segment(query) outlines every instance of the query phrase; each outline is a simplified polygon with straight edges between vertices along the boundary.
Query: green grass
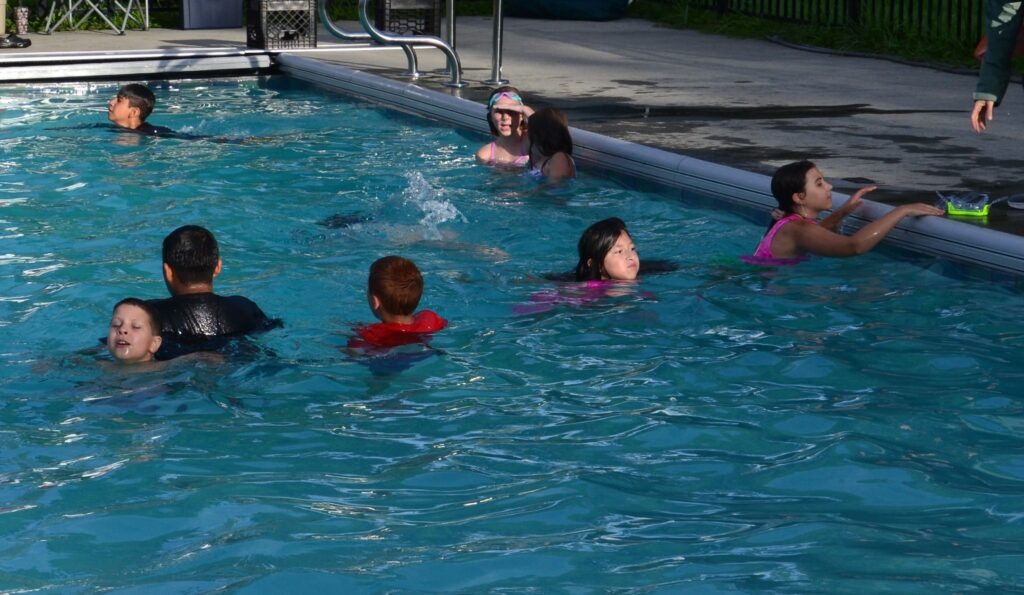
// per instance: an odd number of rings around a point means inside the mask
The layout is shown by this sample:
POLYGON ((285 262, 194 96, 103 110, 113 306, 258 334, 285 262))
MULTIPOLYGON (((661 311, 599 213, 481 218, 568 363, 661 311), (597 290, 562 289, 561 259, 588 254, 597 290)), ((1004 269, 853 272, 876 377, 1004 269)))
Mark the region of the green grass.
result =
POLYGON ((885 55, 907 60, 958 68, 973 68, 978 65, 973 56, 975 41, 926 38, 914 35, 895 25, 883 28, 817 25, 754 17, 733 13, 719 14, 713 11, 689 7, 685 0, 666 1, 636 0, 630 7, 630 16, 645 19, 675 28, 690 29, 712 34, 743 38, 760 38, 775 37, 791 43, 844 51, 885 55))

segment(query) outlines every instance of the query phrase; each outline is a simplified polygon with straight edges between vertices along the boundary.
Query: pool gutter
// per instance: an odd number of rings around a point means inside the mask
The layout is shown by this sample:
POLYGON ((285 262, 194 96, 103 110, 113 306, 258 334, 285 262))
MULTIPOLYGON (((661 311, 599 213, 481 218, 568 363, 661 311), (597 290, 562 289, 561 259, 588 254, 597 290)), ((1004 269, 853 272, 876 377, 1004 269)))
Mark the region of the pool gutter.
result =
POLYGON ((32 53, 7 55, 0 59, 0 83, 20 83, 24 82, 131 78, 146 77, 182 77, 239 74, 253 74, 269 71, 273 65, 271 54, 265 51, 233 47, 221 47, 179 50, 136 50, 32 53))
MULTIPOLYGON (((0 84, 76 80, 122 80, 126 78, 189 78, 199 76, 222 76, 270 74, 273 68, 276 51, 227 45, 216 47, 172 48, 97 51, 0 53, 0 84)), ((332 44, 324 43, 315 48, 287 50, 291 53, 307 54, 350 52, 398 52, 401 48, 363 43, 332 44)))
MULTIPOLYGON (((776 206, 766 176, 572 128, 575 158, 582 163, 660 184, 681 191, 683 198, 691 192, 766 213, 776 206)), ((282 53, 273 58, 280 71, 298 79, 393 108, 485 134, 489 133, 485 118, 486 110, 483 105, 409 83, 384 78, 338 65, 304 57, 282 53)), ((885 244, 957 262, 980 266, 1018 276, 1024 276, 1024 237, 946 218, 905 218, 886 238, 885 244)), ((895 207, 865 199, 863 206, 847 219, 846 229, 856 229, 884 215, 895 207)), ((835 206, 841 206, 850 197, 835 192, 833 198, 835 206)))

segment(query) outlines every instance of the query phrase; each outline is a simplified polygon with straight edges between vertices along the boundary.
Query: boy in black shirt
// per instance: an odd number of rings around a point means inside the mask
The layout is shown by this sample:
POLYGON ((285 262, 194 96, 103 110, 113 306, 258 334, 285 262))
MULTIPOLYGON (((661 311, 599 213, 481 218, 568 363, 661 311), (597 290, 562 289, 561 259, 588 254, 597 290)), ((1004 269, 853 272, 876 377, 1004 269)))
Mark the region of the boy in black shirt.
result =
POLYGON ((151 125, 145 121, 153 110, 156 101, 154 93, 146 86, 138 83, 132 83, 121 87, 116 95, 108 103, 108 119, 118 127, 144 135, 153 136, 165 136, 174 134, 172 130, 165 127, 151 125))
POLYGON ((163 242, 163 274, 166 286, 172 297, 147 302, 158 311, 162 324, 163 343, 156 355, 157 359, 167 359, 192 352, 216 350, 225 345, 230 338, 271 329, 281 325, 280 319, 269 319, 254 302, 242 296, 221 296, 213 293, 213 279, 220 274, 222 267, 218 245, 212 233, 200 226, 186 225, 171 232, 163 242))

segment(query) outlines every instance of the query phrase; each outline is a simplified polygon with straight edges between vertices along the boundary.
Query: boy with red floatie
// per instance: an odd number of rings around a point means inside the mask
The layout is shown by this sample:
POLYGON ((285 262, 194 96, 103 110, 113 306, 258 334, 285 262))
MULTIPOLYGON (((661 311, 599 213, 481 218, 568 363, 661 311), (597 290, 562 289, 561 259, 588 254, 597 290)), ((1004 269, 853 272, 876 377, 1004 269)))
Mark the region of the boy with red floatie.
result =
POLYGON ((425 343, 432 333, 442 330, 448 322, 429 309, 415 312, 421 298, 424 285, 422 275, 414 263, 407 259, 397 256, 386 256, 375 261, 370 268, 367 295, 369 305, 374 314, 381 322, 355 328, 356 335, 349 342, 348 347, 364 349, 386 348, 415 343, 425 343))

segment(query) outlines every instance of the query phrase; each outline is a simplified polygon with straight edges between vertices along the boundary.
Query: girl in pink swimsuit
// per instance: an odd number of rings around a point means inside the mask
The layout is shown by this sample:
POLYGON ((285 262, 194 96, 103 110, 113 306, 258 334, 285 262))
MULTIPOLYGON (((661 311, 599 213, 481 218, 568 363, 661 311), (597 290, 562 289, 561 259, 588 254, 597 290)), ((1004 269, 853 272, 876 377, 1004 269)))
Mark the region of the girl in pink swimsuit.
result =
MULTIPOLYGON (((640 257, 624 222, 615 216, 590 225, 583 233, 578 242, 579 260, 574 273, 576 283, 564 285, 557 289, 542 291, 531 296, 531 303, 514 307, 513 312, 517 314, 532 314, 549 311, 557 304, 586 305, 607 297, 624 297, 635 293, 634 285, 640 271, 640 257)), ((637 297, 654 298, 649 292, 640 292, 637 297)))
POLYGON ((477 151, 476 158, 479 163, 492 166, 517 167, 526 167, 529 159, 526 131, 526 119, 534 112, 523 101, 517 89, 510 86, 502 86, 493 92, 488 101, 487 119, 491 132, 495 139, 477 151))
POLYGON ((836 257, 846 257, 865 253, 873 248, 906 216, 943 215, 944 210, 922 203, 907 204, 897 207, 848 236, 838 233, 841 222, 861 204, 863 196, 877 187, 871 186, 862 188, 853 194, 848 201, 819 223, 816 219, 820 213, 832 207, 831 185, 824 179, 819 169, 811 162, 807 160, 784 165, 772 176, 771 189, 783 216, 771 226, 759 244, 753 256, 743 257, 744 261, 753 264, 768 265, 793 264, 806 259, 809 254, 836 257))

